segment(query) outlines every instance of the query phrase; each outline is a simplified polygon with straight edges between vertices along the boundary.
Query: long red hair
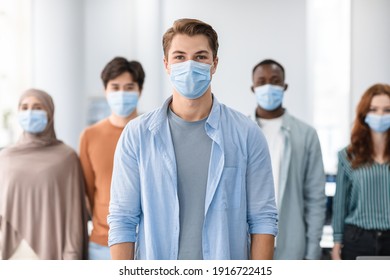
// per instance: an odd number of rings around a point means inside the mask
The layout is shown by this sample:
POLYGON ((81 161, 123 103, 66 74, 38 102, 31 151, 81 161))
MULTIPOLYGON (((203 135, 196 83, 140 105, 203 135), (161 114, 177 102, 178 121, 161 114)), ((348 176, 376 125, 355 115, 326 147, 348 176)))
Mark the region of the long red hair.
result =
MULTIPOLYGON (((351 142, 347 150, 348 156, 350 161, 353 168, 357 168, 363 165, 368 164, 372 164, 373 162, 374 151, 372 138, 371 137, 370 127, 365 122, 365 118, 368 113, 370 108, 371 102, 374 96, 383 94, 388 96, 390 99, 390 85, 377 83, 379 84, 375 84, 366 90, 361 99, 357 107, 356 112, 356 116, 352 130, 351 137, 351 142)), ((390 129, 388 129, 386 137, 387 141, 385 151, 385 157, 389 162, 390 158, 390 129)))

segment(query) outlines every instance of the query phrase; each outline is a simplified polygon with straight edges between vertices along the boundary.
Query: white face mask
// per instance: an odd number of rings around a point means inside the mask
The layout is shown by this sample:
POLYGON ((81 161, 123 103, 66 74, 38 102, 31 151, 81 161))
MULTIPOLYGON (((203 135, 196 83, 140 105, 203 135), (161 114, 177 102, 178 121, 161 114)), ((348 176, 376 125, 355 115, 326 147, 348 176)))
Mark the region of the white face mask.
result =
POLYGON ((18 119, 19 123, 23 129, 25 131, 29 133, 36 134, 43 132, 47 126, 48 120, 47 112, 43 110, 24 110, 18 112, 18 119))
POLYGON ((135 109, 137 107, 139 94, 137 91, 115 91, 113 92, 109 92, 107 95, 107 100, 109 105, 111 109, 117 116, 124 117, 128 117, 135 109))
POLYGON ((381 133, 387 131, 390 127, 390 114, 380 115, 370 113, 366 115, 365 121, 373 131, 379 132, 381 133))
POLYGON ((211 81, 210 69, 212 65, 204 63, 197 62, 192 60, 187 60, 187 61, 170 65, 171 72, 170 73, 170 79, 171 83, 177 92, 183 96, 189 99, 196 99, 202 96, 206 92, 210 85, 211 81))
POLYGON ((284 88, 280 86, 268 84, 254 88, 254 90, 256 96, 258 105, 262 108, 268 111, 270 111, 274 110, 279 107, 282 103, 284 94, 284 88))

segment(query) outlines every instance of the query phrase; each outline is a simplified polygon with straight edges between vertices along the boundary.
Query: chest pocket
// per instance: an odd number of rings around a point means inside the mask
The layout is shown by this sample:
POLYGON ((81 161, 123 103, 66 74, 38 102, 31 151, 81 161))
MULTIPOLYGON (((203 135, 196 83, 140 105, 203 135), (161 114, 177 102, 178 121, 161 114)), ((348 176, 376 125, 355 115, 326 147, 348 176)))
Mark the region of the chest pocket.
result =
POLYGON ((215 193, 211 207, 214 209, 222 210, 227 209, 234 209, 240 207, 241 199, 242 186, 241 173, 241 169, 234 167, 225 167, 222 173, 219 184, 215 193))

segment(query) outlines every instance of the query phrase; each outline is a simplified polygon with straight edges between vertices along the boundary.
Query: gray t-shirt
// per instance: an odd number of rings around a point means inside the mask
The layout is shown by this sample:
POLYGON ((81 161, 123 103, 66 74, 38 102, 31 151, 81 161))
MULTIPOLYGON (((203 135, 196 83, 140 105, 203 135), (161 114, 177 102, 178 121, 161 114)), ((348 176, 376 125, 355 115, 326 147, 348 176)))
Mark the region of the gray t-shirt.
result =
POLYGON ((212 139, 206 134, 205 127, 206 119, 193 122, 187 122, 176 115, 168 108, 168 117, 176 159, 180 223, 179 250, 178 259, 189 259, 193 260, 198 259, 203 259, 202 248, 202 231, 204 220, 205 199, 209 164, 211 151, 212 139))

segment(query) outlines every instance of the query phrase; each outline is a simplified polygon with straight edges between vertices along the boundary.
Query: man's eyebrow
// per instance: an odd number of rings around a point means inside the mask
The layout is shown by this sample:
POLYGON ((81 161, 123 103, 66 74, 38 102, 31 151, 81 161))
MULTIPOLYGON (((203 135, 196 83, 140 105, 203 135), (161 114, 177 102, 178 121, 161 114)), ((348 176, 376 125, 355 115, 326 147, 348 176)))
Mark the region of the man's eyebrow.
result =
POLYGON ((173 54, 185 54, 185 52, 183 51, 177 50, 173 52, 171 53, 173 54))
POLYGON ((196 54, 207 53, 208 55, 209 51, 205 50, 201 50, 197 52, 196 53, 196 54))
MULTIPOLYGON (((198 51, 194 54, 200 54, 205 53, 209 54, 210 52, 207 50, 202 50, 198 51)), ((173 52, 171 53, 173 54, 186 54, 186 52, 178 50, 177 50, 173 52)))
MULTIPOLYGON (((118 85, 121 83, 119 82, 112 82, 109 84, 114 85, 118 85)), ((130 82, 128 83, 124 84, 126 85, 130 85, 136 83, 134 82, 130 82)))

